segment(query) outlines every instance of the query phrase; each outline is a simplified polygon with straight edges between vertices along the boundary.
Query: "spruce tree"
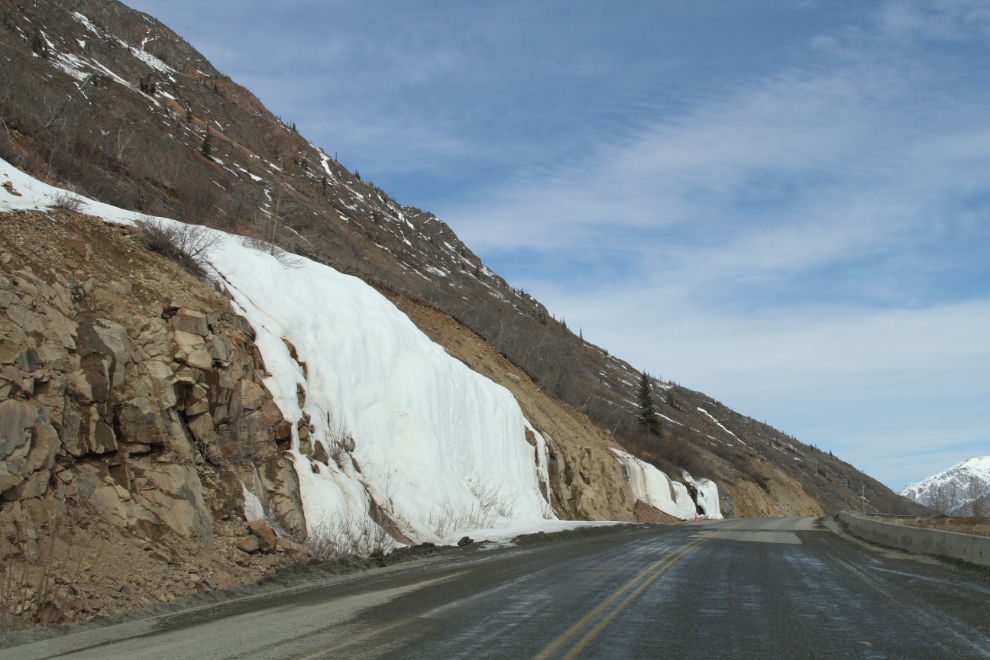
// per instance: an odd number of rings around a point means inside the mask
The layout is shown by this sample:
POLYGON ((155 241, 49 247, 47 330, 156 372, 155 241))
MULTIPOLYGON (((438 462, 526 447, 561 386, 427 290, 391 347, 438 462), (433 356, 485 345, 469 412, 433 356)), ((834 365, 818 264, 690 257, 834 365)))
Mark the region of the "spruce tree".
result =
POLYGON ((211 134, 208 127, 206 133, 202 146, 201 152, 204 157, 212 160, 211 153, 211 139, 210 141, 211 134))
POLYGON ((662 424, 656 411, 654 402, 652 398, 652 388, 650 378, 645 371, 642 374, 638 398, 639 412, 636 414, 640 424, 648 435, 655 435, 659 437, 663 437, 662 424))

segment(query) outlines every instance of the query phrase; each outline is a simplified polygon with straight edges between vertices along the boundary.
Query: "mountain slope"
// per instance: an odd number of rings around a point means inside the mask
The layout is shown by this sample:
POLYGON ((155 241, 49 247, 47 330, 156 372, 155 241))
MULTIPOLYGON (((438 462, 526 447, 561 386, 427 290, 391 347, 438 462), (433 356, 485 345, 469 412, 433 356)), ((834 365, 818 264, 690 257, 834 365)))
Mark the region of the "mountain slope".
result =
POLYGON ((905 497, 938 511, 951 515, 970 515, 972 510, 972 497, 970 493, 970 485, 975 479, 988 490, 983 496, 984 501, 990 499, 990 456, 969 458, 920 482, 907 485, 900 494, 905 497))
MULTIPOLYGON (((863 487, 873 509, 895 512, 923 510, 841 461, 727 409, 704 395, 667 383, 654 383, 665 419, 665 438, 640 436, 634 414, 636 372, 631 366, 575 335, 540 303, 493 273, 434 215, 402 204, 336 161, 265 109, 256 97, 221 73, 173 32, 150 17, 111 0, 81 0, 71 9, 50 0, 40 0, 28 6, 2 0, 0 84, 2 119, 12 132, 0 139, 0 156, 42 179, 61 181, 88 195, 123 208, 208 225, 263 241, 273 241, 281 248, 331 266, 401 296, 427 304, 470 329, 538 384, 543 393, 608 431, 608 444, 616 444, 678 477, 680 468, 718 481, 725 496, 722 509, 742 515, 815 514, 859 506, 863 487)), ((604 510, 561 505, 558 514, 579 517, 600 515, 604 510)), ((608 506, 614 514, 625 506, 608 506)))

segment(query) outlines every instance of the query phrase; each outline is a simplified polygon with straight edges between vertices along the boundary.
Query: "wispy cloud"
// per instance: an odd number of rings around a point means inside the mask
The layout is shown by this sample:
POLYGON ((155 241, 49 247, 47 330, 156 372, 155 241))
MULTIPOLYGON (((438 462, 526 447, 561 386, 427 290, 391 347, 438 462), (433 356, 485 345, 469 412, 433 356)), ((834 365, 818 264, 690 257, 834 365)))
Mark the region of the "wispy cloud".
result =
POLYGON ((599 143, 591 157, 547 173, 521 170, 516 178, 494 183, 486 196, 442 209, 454 226, 496 264, 595 340, 638 365, 700 389, 811 442, 838 450, 844 457, 897 487, 933 471, 931 450, 953 463, 969 451, 989 451, 990 273, 984 260, 990 241, 990 96, 981 85, 983 72, 966 72, 975 51, 986 56, 986 12, 974 3, 886 3, 866 22, 811 39, 801 65, 786 64, 766 75, 736 80, 698 92, 678 114, 658 113, 649 125, 620 143, 599 143), (521 249, 529 261, 561 264, 560 271, 529 267, 514 255, 521 249), (628 266, 617 271, 595 255, 624 259, 628 266), (573 276, 575 266, 599 271, 603 277, 573 276))

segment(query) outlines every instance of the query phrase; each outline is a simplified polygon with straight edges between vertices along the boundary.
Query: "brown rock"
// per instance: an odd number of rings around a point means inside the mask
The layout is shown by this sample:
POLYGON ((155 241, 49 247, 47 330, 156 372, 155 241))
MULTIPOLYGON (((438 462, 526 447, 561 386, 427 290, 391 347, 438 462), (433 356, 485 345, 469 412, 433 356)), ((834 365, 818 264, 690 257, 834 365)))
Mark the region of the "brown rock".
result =
POLYGON ((89 451, 98 454, 102 454, 116 451, 118 447, 115 434, 110 426, 104 419, 100 412, 103 406, 94 405, 82 413, 81 437, 85 438, 89 451))
POLYGON ((203 349, 197 349, 188 354, 185 359, 186 364, 190 366, 205 370, 212 369, 213 359, 209 352, 203 349))
POLYGON ((15 468, 14 471, 11 471, 11 466, 4 462, 0 462, 0 494, 20 484, 24 481, 24 476, 20 475, 20 470, 15 468))
POLYGON ((106 486, 95 489, 89 499, 92 504, 97 511, 112 524, 119 527, 127 528, 127 512, 122 502, 116 489, 112 486, 106 486))
POLYGON ((18 401, 8 400, 0 403, 0 459, 5 458, 28 441, 27 429, 33 426, 38 420, 38 412, 36 407, 18 401))
POLYGON ((65 245, 74 251, 87 262, 89 261, 93 251, 91 244, 76 240, 67 240, 65 245))
POLYGON ((318 442, 314 442, 315 446, 312 457, 315 460, 326 465, 329 465, 329 457, 327 452, 322 443, 317 441, 318 442))
POLYGON ((311 556, 312 552, 305 545, 283 538, 279 538, 277 541, 277 551, 289 554, 299 557, 311 556))
POLYGON ((245 410, 255 410, 261 407, 264 402, 265 392, 261 386, 251 381, 246 380, 242 380, 240 394, 242 406, 245 410))
POLYGON ((37 350, 32 347, 28 347, 26 350, 16 356, 14 362, 23 372, 34 372, 39 366, 39 356, 37 350))
POLYGON ((165 444, 158 414, 150 400, 144 397, 138 397, 128 402, 121 407, 117 415, 117 423, 121 436, 121 441, 136 444, 141 444, 159 446, 165 444))
POLYGON ((43 469, 52 470, 60 443, 58 436, 54 428, 45 419, 40 419, 32 428, 31 446, 27 456, 27 467, 32 471, 43 469))
POLYGON ((236 545, 237 548, 246 553, 251 554, 260 551, 261 547, 259 539, 257 536, 251 535, 240 540, 236 545))
POLYGON ((207 400, 203 399, 188 405, 185 410, 186 415, 192 417, 192 416, 201 415, 209 412, 209 403, 207 400))
POLYGON ((50 470, 39 470, 26 479, 21 483, 3 492, 2 498, 7 501, 12 501, 23 500, 40 497, 46 493, 51 476, 50 470))
POLYGON ((216 588, 221 589, 230 587, 238 584, 237 580, 231 576, 227 575, 223 575, 219 580, 216 588))
POLYGON ((205 412, 197 416, 188 420, 187 423, 188 428, 199 441, 204 444, 213 444, 216 439, 213 420, 209 412, 205 412))
POLYGON ((121 282, 117 281, 112 281, 110 284, 110 290, 120 296, 125 296, 131 293, 134 284, 128 281, 121 282))
POLYGON ((273 427, 273 437, 276 442, 281 442, 291 440, 291 423, 283 420, 276 423, 273 427))
POLYGON ((268 524, 264 521, 259 521, 248 522, 248 527, 253 535, 258 538, 260 544, 260 548, 266 552, 274 550, 277 542, 277 538, 274 532, 268 524))
POLYGON ((181 535, 193 539, 198 539, 204 548, 208 545, 213 533, 212 518, 202 494, 202 484, 194 467, 187 465, 153 463, 148 459, 135 459, 134 467, 157 489, 145 490, 132 495, 135 501, 150 511, 162 522, 181 535))
POLYGON ((171 320, 172 325, 175 330, 204 337, 206 337, 209 333, 207 318, 203 313, 183 307, 178 310, 171 320))

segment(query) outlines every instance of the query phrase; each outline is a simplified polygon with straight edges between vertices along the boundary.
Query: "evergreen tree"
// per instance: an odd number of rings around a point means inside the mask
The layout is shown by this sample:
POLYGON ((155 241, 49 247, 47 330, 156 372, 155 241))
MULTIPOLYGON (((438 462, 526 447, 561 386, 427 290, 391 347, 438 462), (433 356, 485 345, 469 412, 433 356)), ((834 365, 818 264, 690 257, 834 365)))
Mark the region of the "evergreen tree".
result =
POLYGON ((325 198, 326 195, 327 185, 327 180, 326 175, 323 175, 322 182, 322 194, 325 198))
POLYGON ((201 152, 204 157, 212 160, 211 153, 211 134, 208 128, 202 145, 201 152))
POLYGON ((652 387, 649 375, 644 371, 642 374, 638 397, 638 402, 639 410, 637 414, 637 418, 640 424, 648 435, 655 435, 659 437, 663 437, 662 424, 656 411, 654 402, 652 398, 652 387))

